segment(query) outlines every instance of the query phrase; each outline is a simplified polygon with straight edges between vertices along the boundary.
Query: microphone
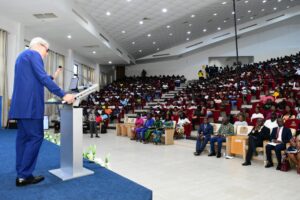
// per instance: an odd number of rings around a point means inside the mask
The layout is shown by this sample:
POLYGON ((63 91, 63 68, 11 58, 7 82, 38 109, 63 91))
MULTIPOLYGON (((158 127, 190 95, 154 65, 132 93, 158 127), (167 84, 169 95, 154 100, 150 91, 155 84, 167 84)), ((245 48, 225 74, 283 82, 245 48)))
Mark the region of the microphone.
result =
MULTIPOLYGON (((72 75, 74 75, 74 71, 64 67, 60 66, 57 67, 59 68, 63 68, 63 70, 67 72, 72 73, 72 75)), ((74 76, 76 76, 79 77, 88 82, 90 82, 90 80, 89 80, 84 76, 78 73, 74 76)))

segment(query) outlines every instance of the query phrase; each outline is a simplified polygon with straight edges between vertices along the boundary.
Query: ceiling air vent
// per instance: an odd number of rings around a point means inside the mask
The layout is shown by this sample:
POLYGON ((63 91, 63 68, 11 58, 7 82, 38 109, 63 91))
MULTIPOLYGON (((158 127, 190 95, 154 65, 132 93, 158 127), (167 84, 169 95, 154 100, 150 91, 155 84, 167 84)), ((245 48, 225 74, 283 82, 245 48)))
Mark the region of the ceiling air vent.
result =
POLYGON ((53 19, 58 17, 53 13, 44 13, 42 14, 34 14, 32 15, 38 19, 53 19))
POLYGON ((167 53, 165 54, 156 54, 151 57, 156 57, 169 56, 171 54, 167 53))
POLYGON ((226 33, 221 35, 220 35, 213 38, 211 39, 216 39, 229 35, 231 33, 226 33))
POLYGON ((247 26, 239 29, 239 31, 241 31, 252 27, 257 26, 257 24, 254 24, 247 26))
POLYGON ((197 43, 196 43, 192 45, 186 47, 186 49, 196 46, 203 43, 202 41, 197 43))
POLYGON ((83 16, 79 14, 76 10, 72 9, 72 12, 84 22, 87 24, 88 24, 88 22, 83 16))
POLYGON ((109 43, 109 40, 101 33, 99 33, 99 36, 103 38, 105 41, 109 43))
POLYGON ((119 53, 123 55, 123 53, 120 49, 116 48, 116 49, 119 53))
POLYGON ((266 20, 267 22, 270 21, 274 20, 281 17, 285 16, 285 14, 283 14, 266 20))

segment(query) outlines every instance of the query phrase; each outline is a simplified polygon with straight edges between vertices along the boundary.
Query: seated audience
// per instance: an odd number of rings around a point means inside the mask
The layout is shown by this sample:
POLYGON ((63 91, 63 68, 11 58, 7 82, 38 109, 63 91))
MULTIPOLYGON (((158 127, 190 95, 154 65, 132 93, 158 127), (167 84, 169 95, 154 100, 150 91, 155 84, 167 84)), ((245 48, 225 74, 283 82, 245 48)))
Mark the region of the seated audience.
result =
POLYGON ((213 128, 211 124, 209 123, 207 118, 204 118, 203 124, 201 124, 198 130, 197 140, 196 145, 196 152, 194 152, 195 157, 196 156, 199 156, 203 151, 205 149, 206 145, 211 138, 211 136, 213 133, 213 128))
POLYGON ((150 113, 147 114, 147 119, 143 126, 144 127, 142 127, 136 131, 137 133, 137 138, 139 141, 144 143, 145 144, 148 138, 144 137, 146 136, 146 131, 153 126, 154 122, 154 119, 152 118, 152 114, 150 113))
POLYGON ((225 116, 222 120, 222 123, 218 131, 218 134, 210 139, 210 154, 207 156, 214 156, 216 155, 219 159, 221 156, 221 154, 222 142, 226 142, 226 136, 229 136, 234 134, 234 129, 233 125, 229 123, 229 119, 225 116), (216 141, 218 144, 218 148, 217 155, 215 152, 215 147, 214 145, 216 141))
POLYGON ((300 174, 300 135, 299 137, 300 132, 296 132, 298 133, 294 136, 292 138, 290 141, 290 147, 288 147, 287 151, 288 157, 291 162, 295 164, 297 171, 298 174, 300 174))
POLYGON ((267 165, 264 167, 269 168, 273 166, 272 156, 271 151, 273 150, 275 151, 278 164, 276 169, 279 170, 281 169, 281 160, 282 156, 281 155, 281 151, 286 149, 286 143, 288 143, 292 137, 292 134, 290 129, 283 126, 283 121, 282 117, 277 119, 278 127, 274 128, 271 134, 271 138, 270 138, 272 143, 267 144, 265 149, 267 158, 267 165))
POLYGON ((175 134, 177 138, 183 137, 184 133, 184 126, 191 123, 187 117, 186 117, 184 113, 180 113, 179 115, 179 119, 177 125, 176 124, 175 134))
POLYGON ((234 126, 246 126, 249 124, 245 121, 245 117, 241 114, 239 114, 237 115, 238 121, 237 120, 234 124, 234 126))
POLYGON ((253 121, 253 119, 258 119, 259 118, 264 119, 264 115, 260 112, 259 107, 256 107, 255 109, 255 113, 253 113, 251 117, 251 121, 253 121))
POLYGON ((271 118, 265 121, 264 126, 270 129, 270 132, 272 132, 273 128, 278 127, 277 121, 277 117, 278 117, 276 113, 273 112, 271 115, 271 118))
POLYGON ((285 108, 285 114, 282 115, 282 118, 284 123, 289 119, 295 119, 295 115, 292 113, 291 108, 290 106, 286 105, 285 108))
POLYGON ((143 118, 141 118, 141 114, 139 113, 138 113, 135 121, 135 125, 132 130, 132 136, 131 140, 133 140, 137 138, 137 131, 140 131, 143 126, 144 122, 143 118))
POLYGON ((244 166, 251 165, 252 154, 256 152, 256 147, 263 147, 263 141, 266 140, 270 140, 270 129, 264 126, 263 123, 263 119, 258 119, 255 126, 252 130, 248 135, 248 150, 246 155, 246 159, 244 163, 242 165, 244 166))
POLYGON ((160 116, 158 115, 155 116, 155 121, 153 125, 153 129, 151 130, 150 128, 147 132, 151 134, 152 134, 153 138, 153 143, 156 144, 161 143, 161 137, 163 130, 163 124, 161 120, 160 121, 160 116))

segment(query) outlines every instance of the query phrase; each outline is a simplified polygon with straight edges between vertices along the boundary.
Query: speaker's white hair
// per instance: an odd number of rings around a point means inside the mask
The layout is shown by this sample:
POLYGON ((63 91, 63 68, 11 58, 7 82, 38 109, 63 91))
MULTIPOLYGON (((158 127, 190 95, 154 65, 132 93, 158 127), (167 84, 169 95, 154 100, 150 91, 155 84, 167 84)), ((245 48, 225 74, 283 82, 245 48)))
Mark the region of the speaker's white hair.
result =
POLYGON ((42 45, 48 48, 49 48, 49 43, 44 39, 40 37, 36 37, 32 39, 29 45, 30 50, 32 48, 34 47, 32 46, 38 45, 42 45))

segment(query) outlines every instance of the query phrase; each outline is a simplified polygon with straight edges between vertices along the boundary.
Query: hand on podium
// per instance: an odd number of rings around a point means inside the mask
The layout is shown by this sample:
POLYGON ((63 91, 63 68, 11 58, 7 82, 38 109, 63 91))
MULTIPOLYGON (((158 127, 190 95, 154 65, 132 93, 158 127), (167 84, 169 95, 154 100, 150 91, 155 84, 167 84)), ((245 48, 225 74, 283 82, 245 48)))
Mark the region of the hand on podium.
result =
POLYGON ((69 104, 72 104, 75 100, 75 96, 72 94, 67 94, 63 97, 63 101, 64 101, 69 104))

